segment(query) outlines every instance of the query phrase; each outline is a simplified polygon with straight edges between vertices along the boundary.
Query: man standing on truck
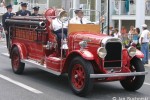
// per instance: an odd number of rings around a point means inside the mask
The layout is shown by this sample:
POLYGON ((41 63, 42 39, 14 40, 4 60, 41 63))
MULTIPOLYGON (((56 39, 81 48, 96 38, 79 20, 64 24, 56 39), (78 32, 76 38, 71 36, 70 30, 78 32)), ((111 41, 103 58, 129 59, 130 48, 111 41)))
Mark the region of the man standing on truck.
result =
POLYGON ((8 19, 9 19, 13 16, 15 15, 12 13, 12 5, 8 5, 7 7, 6 5, 7 11, 2 17, 2 22, 6 36, 7 47, 9 50, 9 29, 8 26, 9 28, 8 24, 6 24, 5 20, 8 19))
POLYGON ((29 4, 21 2, 21 10, 16 13, 16 16, 31 16, 31 12, 27 10, 27 5, 29 4))
POLYGON ((90 21, 84 17, 84 12, 83 14, 82 8, 79 9, 74 11, 76 15, 76 17, 72 18, 70 21, 71 24, 84 24, 91 23, 91 21, 90 21))
POLYGON ((33 14, 32 12, 32 16, 41 16, 39 13, 39 9, 40 7, 39 6, 35 6, 34 8, 33 6, 34 12, 33 14))
MULTIPOLYGON (((72 24, 100 24, 101 23, 100 20, 95 22, 93 22, 89 20, 84 16, 84 11, 83 13, 82 8, 80 8, 74 11, 76 15, 76 16, 71 19, 70 22, 72 24)), ((101 19, 101 18, 100 17, 100 19, 101 19)))

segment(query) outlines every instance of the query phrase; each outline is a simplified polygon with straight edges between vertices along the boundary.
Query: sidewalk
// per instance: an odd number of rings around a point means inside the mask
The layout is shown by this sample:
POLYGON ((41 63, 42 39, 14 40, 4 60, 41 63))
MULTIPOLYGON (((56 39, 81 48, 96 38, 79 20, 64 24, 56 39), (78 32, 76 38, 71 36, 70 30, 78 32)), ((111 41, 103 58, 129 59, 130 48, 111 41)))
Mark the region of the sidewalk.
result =
POLYGON ((144 66, 150 68, 150 58, 149 60, 149 64, 147 64, 144 66))

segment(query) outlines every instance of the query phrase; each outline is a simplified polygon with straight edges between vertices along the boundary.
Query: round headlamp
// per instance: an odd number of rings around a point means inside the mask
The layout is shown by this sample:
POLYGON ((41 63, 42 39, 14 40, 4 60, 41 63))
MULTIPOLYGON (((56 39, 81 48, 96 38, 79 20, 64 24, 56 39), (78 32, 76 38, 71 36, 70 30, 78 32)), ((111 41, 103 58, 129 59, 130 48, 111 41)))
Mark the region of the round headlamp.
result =
POLYGON ((107 53, 106 49, 104 47, 100 47, 99 49, 98 47, 97 53, 100 58, 104 59, 106 57, 107 53))
POLYGON ((129 47, 128 50, 129 55, 132 57, 134 57, 136 54, 136 48, 134 47, 129 47))

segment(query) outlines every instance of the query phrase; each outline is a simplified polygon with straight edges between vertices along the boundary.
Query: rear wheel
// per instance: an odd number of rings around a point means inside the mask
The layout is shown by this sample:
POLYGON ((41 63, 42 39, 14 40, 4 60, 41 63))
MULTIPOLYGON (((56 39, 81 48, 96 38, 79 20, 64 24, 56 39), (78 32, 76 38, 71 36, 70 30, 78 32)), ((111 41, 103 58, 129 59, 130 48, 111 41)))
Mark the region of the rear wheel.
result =
MULTIPOLYGON (((121 84, 124 88, 125 89, 129 91, 135 91, 141 88, 143 84, 145 79, 145 75, 143 75, 141 76, 128 77, 124 80, 120 81, 121 84)), ((144 72, 145 70, 144 66, 142 62, 139 58, 133 58, 131 61, 131 68, 130 68, 132 72, 144 72)))
POLYGON ((93 87, 93 79, 90 78, 90 74, 93 74, 94 73, 92 65, 89 61, 85 60, 84 59, 80 57, 77 57, 73 59, 69 67, 69 71, 68 73, 70 86, 73 92, 77 95, 81 96, 85 96, 90 92, 93 87))
POLYGON ((20 55, 19 51, 17 47, 14 47, 11 54, 11 59, 12 69, 14 73, 18 74, 22 74, 23 73, 25 64, 21 62, 20 55))

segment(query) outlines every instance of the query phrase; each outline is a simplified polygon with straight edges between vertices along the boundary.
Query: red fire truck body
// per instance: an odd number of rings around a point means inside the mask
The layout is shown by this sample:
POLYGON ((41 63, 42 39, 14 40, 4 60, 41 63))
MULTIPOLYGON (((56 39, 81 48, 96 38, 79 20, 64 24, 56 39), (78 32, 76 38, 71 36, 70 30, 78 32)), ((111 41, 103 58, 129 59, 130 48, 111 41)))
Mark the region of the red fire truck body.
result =
POLYGON ((121 85, 127 90, 132 91, 138 90, 143 84, 147 72, 145 72, 144 67, 140 59, 144 57, 143 53, 132 46, 128 48, 124 48, 122 43, 120 39, 114 38, 100 33, 100 26, 92 24, 83 25, 71 24, 68 25, 68 35, 67 40, 60 44, 68 47, 68 49, 59 48, 59 45, 57 41, 57 37, 54 33, 52 28, 50 27, 53 19, 55 18, 55 9, 48 9, 45 16, 39 17, 13 17, 12 19, 5 21, 10 24, 10 28, 9 26, 11 36, 10 55, 12 66, 13 71, 17 74, 22 74, 24 69, 25 64, 28 63, 43 70, 47 71, 56 75, 61 75, 68 72, 69 83, 71 88, 74 93, 80 96, 85 96, 92 89, 94 81, 99 82, 120 81, 121 85))

